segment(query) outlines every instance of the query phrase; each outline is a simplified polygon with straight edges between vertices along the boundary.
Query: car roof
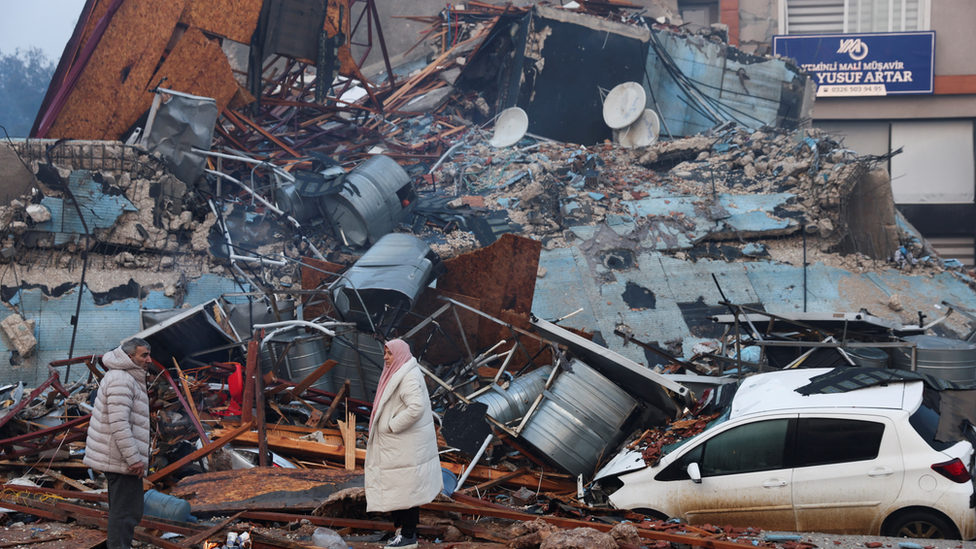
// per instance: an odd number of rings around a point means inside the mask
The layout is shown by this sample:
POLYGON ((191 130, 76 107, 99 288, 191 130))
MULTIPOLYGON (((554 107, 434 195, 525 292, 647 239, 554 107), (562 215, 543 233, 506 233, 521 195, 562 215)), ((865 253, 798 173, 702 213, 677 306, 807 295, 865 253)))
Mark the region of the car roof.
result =
POLYGON ((923 385, 922 381, 893 381, 885 385, 877 385, 840 393, 820 393, 803 396, 794 389, 807 385, 812 378, 829 372, 833 369, 822 368, 818 369, 793 369, 754 375, 743 380, 733 399, 730 410, 730 419, 747 415, 774 411, 805 410, 816 408, 878 409, 903 410, 913 413, 921 405, 923 385))

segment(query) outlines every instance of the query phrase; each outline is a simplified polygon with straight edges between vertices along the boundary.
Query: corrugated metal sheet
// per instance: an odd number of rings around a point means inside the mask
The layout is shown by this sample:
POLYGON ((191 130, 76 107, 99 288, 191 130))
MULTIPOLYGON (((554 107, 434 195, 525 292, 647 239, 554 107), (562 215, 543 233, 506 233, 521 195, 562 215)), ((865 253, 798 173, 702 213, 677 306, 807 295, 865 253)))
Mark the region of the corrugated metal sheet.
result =
MULTIPOLYGON (((727 298, 734 303, 758 303, 771 313, 803 312, 804 277, 803 268, 766 261, 730 263, 702 259, 696 262, 682 260, 654 251, 639 253, 633 269, 622 271, 598 271, 596 259, 587 257, 578 245, 571 248, 541 251, 540 264, 549 273, 538 281, 532 310, 538 317, 551 320, 568 314, 581 307, 584 311, 561 322, 562 326, 602 332, 610 349, 642 364, 649 364, 644 351, 633 345, 624 347, 621 339, 612 335, 614 327, 620 323, 627 324, 641 341, 664 341, 682 339, 684 358, 691 358, 693 345, 702 339, 692 337, 690 328, 684 321, 677 303, 689 303, 701 298, 705 304, 717 304, 721 297, 712 279, 714 273, 727 298), (654 308, 631 308, 623 297, 629 282, 649 291, 654 295, 654 308)), ((883 318, 895 320, 914 316, 919 309, 933 319, 939 313, 932 306, 945 299, 970 309, 976 309, 976 294, 961 280, 947 272, 934 276, 912 276, 893 270, 877 274, 860 274, 816 264, 807 268, 807 310, 811 312, 850 312, 866 308, 872 313, 883 318), (889 294, 899 294, 905 310, 896 313, 887 307, 889 294)), ((959 317, 949 317, 954 329, 965 331, 965 322, 959 317)))
MULTIPOLYGON (((38 341, 38 350, 19 367, 11 366, 9 361, 12 349, 6 337, 0 337, 0 384, 23 381, 30 386, 47 378, 46 363, 67 358, 72 332, 71 320, 77 305, 77 290, 71 290, 56 298, 45 296, 41 289, 21 290, 9 303, 19 308, 24 317, 36 321, 34 334, 38 341)), ((142 301, 133 298, 115 301, 103 306, 96 305, 91 292, 86 287, 82 300, 74 352, 74 356, 103 353, 119 345, 122 340, 140 331, 140 309, 174 308, 174 301, 159 291, 153 291, 142 301)), ((205 275, 196 281, 190 281, 185 303, 194 306, 218 297, 224 293, 242 291, 232 280, 214 275, 205 275)), ((87 374, 87 370, 83 365, 72 368, 71 379, 87 374)), ((6 307, 0 310, 0 321, 15 313, 6 307)), ((247 298, 230 298, 235 301, 247 298)))
MULTIPOLYGON (((681 72, 694 84, 701 95, 718 102, 728 117, 750 127, 777 124, 785 86, 789 87, 796 79, 805 80, 782 59, 766 59, 741 53, 698 36, 687 37, 668 32, 656 31, 656 35, 664 50, 681 72)), ((665 68, 665 63, 651 46, 646 63, 647 75, 642 84, 648 92, 648 106, 658 111, 673 135, 682 136, 700 133, 715 125, 716 121, 678 84, 665 68)))
MULTIPOLYGON (((112 227, 123 213, 139 211, 124 195, 110 195, 103 192, 101 184, 94 182, 91 177, 91 173, 85 170, 76 170, 70 175, 68 185, 75 197, 84 216, 90 233, 96 229, 112 227)), ((55 244, 60 245, 74 240, 79 235, 85 235, 84 227, 73 204, 65 199, 44 197, 40 203, 51 212, 51 219, 35 225, 35 231, 56 233, 55 244)))

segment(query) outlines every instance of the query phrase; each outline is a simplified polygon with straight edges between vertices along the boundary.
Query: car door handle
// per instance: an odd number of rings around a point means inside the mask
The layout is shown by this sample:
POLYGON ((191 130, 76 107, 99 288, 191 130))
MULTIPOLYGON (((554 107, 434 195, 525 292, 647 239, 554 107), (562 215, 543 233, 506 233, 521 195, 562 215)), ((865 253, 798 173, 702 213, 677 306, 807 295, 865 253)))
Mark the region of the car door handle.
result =
POLYGON ((763 482, 762 486, 766 488, 782 487, 787 485, 787 481, 784 479, 772 478, 774 479, 769 479, 763 482))
POLYGON ((894 469, 889 467, 880 467, 869 470, 867 474, 870 477, 878 477, 889 476, 894 473, 894 469))

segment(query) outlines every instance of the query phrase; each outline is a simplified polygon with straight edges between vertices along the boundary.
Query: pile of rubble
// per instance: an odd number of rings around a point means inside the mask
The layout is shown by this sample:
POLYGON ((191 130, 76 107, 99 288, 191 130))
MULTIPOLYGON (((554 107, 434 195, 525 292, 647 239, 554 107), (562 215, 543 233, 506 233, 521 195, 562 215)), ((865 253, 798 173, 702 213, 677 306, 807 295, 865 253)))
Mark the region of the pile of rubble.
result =
MULTIPOLYGON (((786 61, 745 55, 680 57, 675 51, 726 52, 716 30, 704 37, 620 11, 634 6, 616 0, 580 2, 579 8, 493 6, 479 2, 424 18, 430 56, 367 78, 351 56, 349 2, 329 0, 311 26, 263 11, 261 1, 223 15, 198 2, 177 3, 150 17, 144 1, 102 14, 106 1, 89 3, 34 129, 41 138, 0 145, 0 159, 14 168, 2 185, 0 268, 0 347, 10 364, 0 369, 0 464, 9 479, 0 495, 1 518, 10 523, 40 519, 105 527, 103 482, 80 463, 93 394, 103 373, 99 355, 132 336, 153 344, 153 460, 146 488, 164 510, 147 514, 138 538, 161 548, 216 547, 232 536, 256 547, 293 547, 335 528, 343 543, 373 543, 395 529, 386 516, 366 515, 361 482, 368 420, 382 365, 383 341, 396 337, 410 341, 429 381, 433 409, 442 416, 439 443, 447 491, 423 510, 421 534, 429 539, 505 544, 513 548, 735 546, 806 547, 802 541, 774 542, 757 528, 680 524, 588 505, 580 486, 621 447, 641 450, 647 464, 659 459, 662 446, 692 436, 713 417, 698 396, 758 370, 795 367, 814 355, 819 366, 853 366, 845 344, 915 348, 912 338, 928 331, 963 340, 976 310, 976 275, 939 258, 895 211, 883 158, 860 156, 831 135, 803 126, 811 100, 805 75, 786 61), (660 116, 663 128, 654 143, 625 147, 602 117, 602 88, 637 79, 660 116), (776 96, 749 95, 751 118, 741 121, 742 104, 721 101, 719 91, 680 77, 683 63, 707 64, 705 59, 770 67, 776 96), (494 117, 512 107, 524 108, 530 123, 507 148, 492 145, 494 117), (138 62, 139 83, 113 77, 135 31, 145 32, 155 48, 138 62), (296 52, 280 39, 284 31, 314 32, 322 49, 296 52), (251 62, 236 66, 233 53, 253 31, 251 62), (567 47, 595 35, 607 50, 599 54, 567 47), (768 350, 762 344, 770 333, 796 347, 768 350), (679 82, 683 97, 659 93, 667 79, 679 82), (572 85, 580 91, 567 99, 551 90, 572 85), (925 323, 934 302, 949 310, 925 323)), ((99 533, 51 526, 41 543, 99 543, 99 533)))

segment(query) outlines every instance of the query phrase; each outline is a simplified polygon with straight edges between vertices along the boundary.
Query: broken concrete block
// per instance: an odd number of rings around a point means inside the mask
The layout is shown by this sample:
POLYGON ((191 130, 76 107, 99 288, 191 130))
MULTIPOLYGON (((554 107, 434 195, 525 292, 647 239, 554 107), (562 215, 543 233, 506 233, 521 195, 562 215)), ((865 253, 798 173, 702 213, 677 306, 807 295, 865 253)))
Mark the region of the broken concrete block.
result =
POLYGON ((38 204, 31 204, 26 207, 26 212, 35 223, 42 223, 51 219, 51 213, 45 206, 38 204))
POLYGON ((21 235, 27 231, 28 227, 26 223, 22 221, 13 221, 10 225, 10 231, 17 235, 21 235))
POLYGON ((617 524, 610 530, 609 535, 616 541, 637 546, 641 546, 642 542, 637 529, 633 523, 626 522, 622 522, 617 524))
POLYGON ((834 232, 835 228, 833 222, 828 218, 823 218, 817 221, 819 234, 821 238, 827 238, 834 232))
POLYGON ((33 320, 29 325, 24 319, 18 315, 14 314, 3 320, 0 324, 4 333, 21 356, 24 357, 30 356, 35 350, 37 345, 37 341, 33 333, 33 320))
POLYGON ((537 278, 544 278, 546 275, 548 271, 545 267, 540 266, 538 269, 537 274, 537 278))

